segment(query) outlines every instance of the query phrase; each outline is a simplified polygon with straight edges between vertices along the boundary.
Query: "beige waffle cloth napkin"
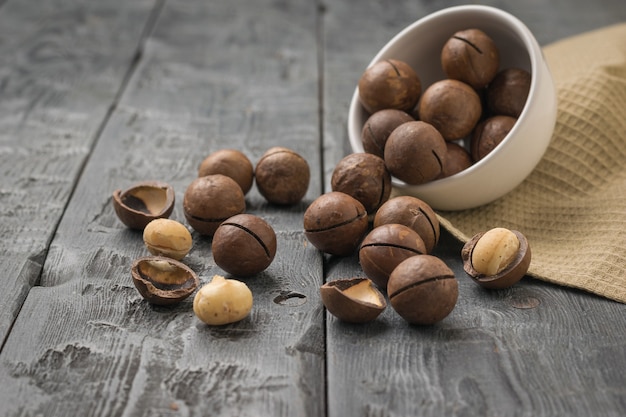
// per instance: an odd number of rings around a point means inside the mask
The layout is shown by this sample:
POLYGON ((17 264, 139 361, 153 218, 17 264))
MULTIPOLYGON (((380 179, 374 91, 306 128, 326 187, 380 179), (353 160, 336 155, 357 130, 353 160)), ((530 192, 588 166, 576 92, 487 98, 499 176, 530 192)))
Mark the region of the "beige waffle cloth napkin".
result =
POLYGON ((626 304, 626 24, 619 24, 565 39, 549 45, 543 49, 555 82, 558 95, 558 115, 551 144, 537 167, 525 181, 510 193, 493 203, 474 209, 456 212, 439 212, 442 225, 464 243, 477 232, 500 226, 518 230, 526 235, 532 250, 532 259, 528 275, 546 281, 587 291, 626 304))

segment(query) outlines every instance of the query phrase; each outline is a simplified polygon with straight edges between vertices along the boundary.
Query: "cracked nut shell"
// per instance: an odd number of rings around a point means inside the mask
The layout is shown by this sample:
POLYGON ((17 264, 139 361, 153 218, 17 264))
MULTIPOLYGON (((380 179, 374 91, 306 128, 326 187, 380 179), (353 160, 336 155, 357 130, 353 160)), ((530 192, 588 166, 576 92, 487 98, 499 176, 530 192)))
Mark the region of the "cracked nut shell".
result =
POLYGON ((244 212, 245 208, 245 197, 239 185, 231 178, 221 174, 216 174, 196 178, 188 187, 184 195, 183 208, 185 217, 190 226, 200 234, 211 236, 223 221, 237 214, 244 212))
POLYGON ((303 220, 305 235, 309 242, 321 251, 333 255, 346 256, 355 252, 368 229, 368 222, 367 213, 363 205, 353 197, 341 192, 334 191, 321 195, 311 203, 304 213, 303 220))
POLYGON ((416 231, 425 244, 427 253, 431 253, 438 242, 440 235, 440 224, 436 214, 429 204, 416 197, 410 196, 398 196, 390 199, 379 208, 374 218, 373 226, 376 228, 384 224, 396 223, 405 225, 416 231))
POLYGON ((447 149, 445 140, 435 127, 422 121, 415 121, 402 124, 391 133, 385 145, 384 162, 392 176, 408 184, 415 185, 426 183, 439 177, 443 172, 447 149))
POLYGON ((191 295, 195 290, 199 284, 199 280, 195 272, 185 264, 171 258, 158 256, 150 256, 136 259, 132 264, 131 269, 131 275, 135 286, 144 299, 152 304, 159 305, 169 305, 178 303, 191 295))
POLYGON ((391 176, 386 167, 383 159, 375 155, 367 153, 353 153, 340 160, 335 167, 331 179, 331 187, 333 191, 343 192, 355 198, 362 203, 368 213, 373 214, 389 198, 391 191, 391 176))
POLYGON ((519 241, 519 247, 517 253, 504 269, 492 275, 486 275, 479 272, 475 269, 472 263, 473 253, 477 243, 487 232, 482 232, 478 233, 465 243, 461 251, 461 256, 465 271, 470 278, 476 283, 485 288, 494 289, 502 289, 511 287, 525 276, 529 268, 531 260, 531 249, 525 236, 520 232, 516 230, 509 230, 516 236, 519 241))
POLYGON ((360 102, 366 110, 370 114, 383 109, 397 109, 409 112, 414 108, 421 94, 421 82, 419 77, 415 71, 410 65, 403 61, 392 59, 386 59, 373 64, 364 71, 359 80, 358 85, 360 102))
POLYGON ((426 248, 424 242, 417 232, 407 226, 399 224, 384 224, 370 231, 361 244, 359 251, 359 261, 362 268, 366 275, 379 287, 386 290, 389 277, 391 273, 401 262, 409 257, 426 253, 426 248))
POLYGON ((153 220, 159 218, 168 218, 171 214, 173 210, 175 201, 175 194, 173 189, 168 183, 157 181, 146 181, 137 183, 130 187, 125 191, 117 190, 113 193, 113 203, 114 209, 119 219, 128 227, 133 229, 142 230, 153 220))
POLYGON ((353 323, 363 323, 371 321, 378 317, 384 310, 387 304, 383 294, 377 289, 373 285, 372 281, 366 278, 350 278, 330 281, 321 286, 320 291, 322 302, 330 313, 342 321, 353 323))
POLYGON ((388 297, 393 308, 401 317, 411 324, 428 325, 437 323, 449 315, 455 307, 458 297, 458 283, 452 270, 440 259, 431 255, 417 255, 407 259, 398 265, 390 275, 387 290, 388 297))
POLYGON ((465 82, 477 90, 483 88, 492 81, 498 71, 500 63, 499 51, 493 39, 484 32, 478 29, 469 29, 456 32, 447 42, 442 49, 441 56, 441 64, 444 71, 449 78, 456 79, 465 82))
POLYGON ((264 220, 256 215, 248 214, 238 214, 224 221, 217 229, 212 240, 212 252, 215 263, 225 271, 233 275, 244 277, 253 275, 261 272, 269 266, 275 257, 277 246, 276 234, 271 226, 264 220))

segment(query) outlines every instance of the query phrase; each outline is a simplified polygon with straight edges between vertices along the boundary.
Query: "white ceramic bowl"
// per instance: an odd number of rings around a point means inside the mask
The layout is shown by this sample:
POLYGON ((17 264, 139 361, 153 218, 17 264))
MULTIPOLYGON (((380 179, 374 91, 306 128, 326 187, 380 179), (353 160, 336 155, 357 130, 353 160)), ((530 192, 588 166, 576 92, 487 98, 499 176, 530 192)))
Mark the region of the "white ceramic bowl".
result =
MULTIPOLYGON (((500 51, 501 68, 516 67, 528 70, 532 77, 530 91, 524 108, 517 122, 507 136, 492 152, 469 168, 455 175, 420 185, 408 185, 396 179, 392 181, 396 193, 418 197, 437 210, 461 210, 480 206, 498 199, 515 188, 530 174, 542 157, 549 145, 556 121, 557 101, 554 84, 540 47, 530 30, 518 19, 505 11, 493 7, 476 5, 465 5, 444 9, 429 15, 408 26, 389 41, 370 62, 369 66, 381 60, 392 58, 405 61, 413 67, 420 77, 423 91, 435 81, 446 78, 440 63, 440 55, 443 45, 452 34, 463 29, 478 28, 486 32, 495 42, 500 51)), ((351 101, 348 118, 348 133, 353 152, 364 152, 361 137, 362 126, 369 116, 359 102, 357 86, 351 101)))

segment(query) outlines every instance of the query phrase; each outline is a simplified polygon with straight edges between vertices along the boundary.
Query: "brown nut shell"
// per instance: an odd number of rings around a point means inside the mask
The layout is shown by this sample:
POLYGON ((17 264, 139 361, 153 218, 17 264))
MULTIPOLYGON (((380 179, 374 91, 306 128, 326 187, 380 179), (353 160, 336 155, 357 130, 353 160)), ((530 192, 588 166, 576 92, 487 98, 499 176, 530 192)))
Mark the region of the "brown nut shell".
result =
POLYGON ((446 159, 445 158, 444 169, 441 178, 449 177, 463 171, 471 166, 473 162, 471 155, 464 147, 457 143, 446 141, 447 148, 446 159))
POLYGON ((359 251, 359 261, 364 272, 376 285, 386 290, 389 276, 394 269, 403 261, 409 257, 426 253, 426 248, 424 242, 417 232, 407 226, 399 224, 384 224, 375 228, 366 236, 361 244, 359 251))
POLYGON ((506 137, 516 123, 517 119, 509 116, 497 115, 489 118, 479 123, 476 127, 471 138, 470 145, 470 150, 472 157, 475 161, 479 161, 495 149, 506 137))
POLYGON ((340 191, 352 196, 362 203, 368 213, 375 213, 378 208, 389 198, 391 191, 391 176, 386 167, 383 159, 375 155, 367 153, 354 153, 348 155, 339 161, 335 167, 331 179, 331 187, 333 191, 340 191))
POLYGON ((373 64, 367 68, 360 78, 358 84, 360 101, 363 106, 370 114, 383 109, 399 109, 407 112, 412 110, 419 99, 421 92, 421 82, 419 77, 415 71, 410 65, 403 61, 392 59, 386 59, 373 64))
POLYGON ((461 139, 469 135, 479 121, 482 114, 482 103, 479 95, 472 87, 460 81, 452 79, 444 79, 431 84, 423 94, 419 104, 418 111, 420 120, 433 125, 447 141, 451 141, 461 139))
POLYGON ((277 248, 277 242, 276 235, 272 227, 264 220, 256 215, 248 214, 238 214, 224 221, 217 229, 212 240, 212 253, 215 263, 225 271, 235 276, 244 277, 259 273, 266 269, 272 262, 275 256, 277 248))
POLYGON ((482 232, 478 233, 465 243, 461 251, 461 256, 465 271, 470 278, 476 283, 485 288, 492 289, 503 289, 511 287, 525 276, 529 268, 531 260, 531 250, 526 237, 520 232, 516 230, 511 230, 518 238, 520 245, 517 255, 506 268, 494 275, 488 276, 481 274, 475 270, 471 262, 473 249, 478 241, 486 232, 482 232))
POLYGON ((177 303, 190 296, 195 290, 199 284, 199 280, 195 272, 185 264, 167 257, 155 256, 137 258, 132 264, 131 269, 131 275, 135 286, 144 299, 152 304, 159 305, 169 305, 177 303))
POLYGON ((458 283, 452 270, 439 258, 429 255, 417 255, 407 259, 398 265, 389 278, 387 292, 393 309, 410 324, 428 325, 437 323, 449 315, 455 307, 458 297, 458 283))
POLYGON ((232 149, 221 149, 210 154, 201 162, 198 168, 198 177, 216 174, 222 174, 231 178, 237 182, 241 188, 244 195, 251 189, 254 178, 254 169, 252 164, 248 157, 240 151, 232 149))
POLYGON ((371 281, 366 278, 352 278, 348 279, 340 279, 328 282, 321 286, 320 291, 322 302, 330 313, 342 321, 353 323, 363 323, 371 321, 378 317, 386 307, 387 303, 382 293, 374 287, 371 281))
POLYGON ((382 109, 369 116, 363 126, 361 135, 364 151, 376 155, 380 157, 384 157, 384 150, 387 139, 393 130, 404 123, 415 120, 411 115, 404 111, 395 109, 382 109))
POLYGON ((268 202, 279 205, 292 205, 300 202, 308 190, 310 178, 310 169, 306 159, 296 152, 288 148, 277 146, 269 149, 264 153, 257 163, 255 170, 255 179, 258 190, 261 194, 268 202))
POLYGON ((173 187, 164 182, 156 181, 143 181, 135 184, 124 191, 120 190, 116 190, 113 194, 113 206, 118 217, 127 227, 139 230, 143 230, 148 223, 157 218, 169 218, 173 210, 175 201, 175 195, 173 187))
POLYGON ((211 236, 223 221, 235 215, 245 212, 245 198, 242 190, 238 184, 231 178, 221 174, 216 174, 196 178, 187 188, 184 196, 183 207, 185 217, 190 226, 200 234, 211 236))
POLYGON ((531 80, 531 75, 528 71, 518 68, 508 68, 499 72, 487 88, 486 96, 487 106, 492 114, 506 115, 517 118, 521 113, 525 105, 530 90, 531 80))
POLYGON ((374 218, 373 226, 376 228, 384 224, 395 223, 402 224, 415 230, 422 239, 426 247, 427 253, 431 253, 434 248, 438 243, 440 235, 440 224, 436 214, 429 204, 416 197, 410 196, 398 196, 390 199, 379 208, 374 218))
POLYGON ((363 205, 353 197, 341 192, 333 191, 322 195, 312 202, 306 210, 303 217, 303 223, 306 237, 317 249, 329 254, 341 256, 346 256, 355 252, 366 233, 369 225, 366 211, 363 205))
POLYGON ((477 90, 485 87, 495 76, 499 68, 500 62, 500 58, 498 49, 493 39, 484 32, 478 29, 472 28, 456 32, 446 43, 442 49, 441 56, 441 64, 444 71, 449 78, 460 80, 470 85, 477 90))
POLYGON ((443 172, 447 149, 445 140, 439 132, 430 124, 419 120, 402 124, 391 133, 385 145, 384 161, 391 175, 411 185, 419 185, 438 178, 443 172))

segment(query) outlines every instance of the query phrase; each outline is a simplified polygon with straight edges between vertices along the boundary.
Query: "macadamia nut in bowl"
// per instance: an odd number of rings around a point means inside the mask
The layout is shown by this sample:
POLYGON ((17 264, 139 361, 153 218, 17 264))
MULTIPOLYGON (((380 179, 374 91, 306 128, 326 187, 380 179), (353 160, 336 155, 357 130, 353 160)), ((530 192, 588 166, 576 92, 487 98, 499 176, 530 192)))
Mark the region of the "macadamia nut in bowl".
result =
MULTIPOLYGON (((410 184, 393 175, 392 184, 397 194, 412 195, 425 201, 435 210, 462 210, 487 204, 505 195, 519 185, 533 170, 543 156, 550 142, 556 121, 557 103, 555 87, 548 67, 537 41, 526 25, 511 14, 493 7, 478 5, 463 5, 440 10, 413 23, 397 34, 375 56, 367 68, 381 61, 393 59, 407 63, 418 75, 425 95, 431 85, 446 79, 455 79, 458 69, 445 71, 443 63, 449 64, 450 55, 441 56, 445 45, 452 37, 460 38, 470 46, 459 53, 474 54, 484 43, 484 34, 490 38, 497 49, 498 72, 511 68, 516 68, 516 80, 498 82, 515 89, 504 93, 503 99, 515 106, 515 113, 519 112, 520 101, 524 104, 514 125, 502 140, 488 154, 461 171, 448 176, 443 175, 421 184, 410 184), (524 71, 530 76, 530 87, 519 85, 525 78, 524 71), (508 95, 521 92, 528 95, 520 99, 508 95)), ((358 84, 351 100, 348 118, 348 133, 353 152, 364 152, 362 133, 364 125, 371 115, 360 101, 358 84)), ((485 62, 470 56, 460 63, 473 72, 484 69, 492 80, 498 77, 491 62, 485 62)), ((462 130, 463 138, 458 138, 454 135, 443 134, 447 142, 463 144, 469 152, 470 134, 462 130)), ((495 106, 482 105, 482 117, 493 116, 490 109, 495 106)), ((488 84, 480 88, 479 95, 485 97, 488 84)), ((420 121, 419 104, 412 114, 420 121)), ((486 82, 481 78, 475 85, 482 85, 486 82)), ((466 119, 474 123, 476 116, 466 119)))

